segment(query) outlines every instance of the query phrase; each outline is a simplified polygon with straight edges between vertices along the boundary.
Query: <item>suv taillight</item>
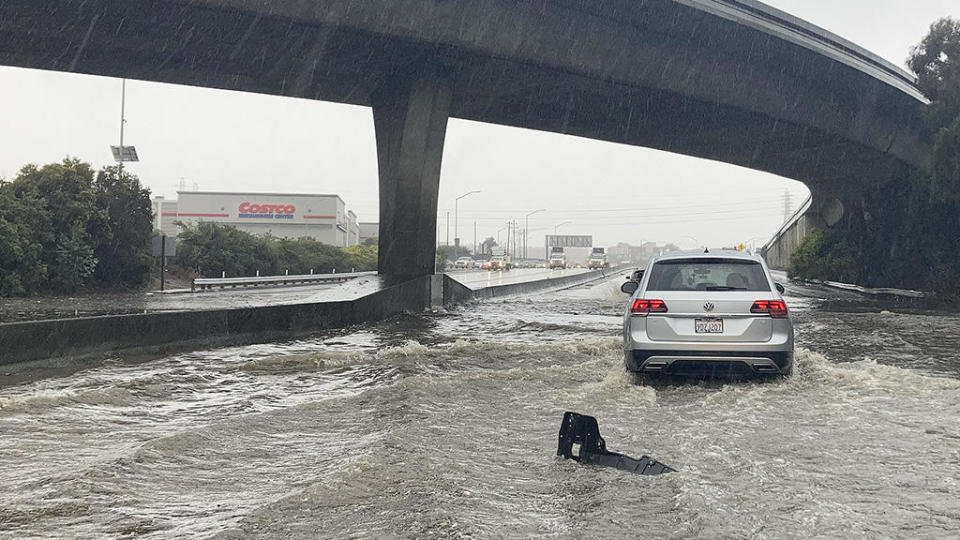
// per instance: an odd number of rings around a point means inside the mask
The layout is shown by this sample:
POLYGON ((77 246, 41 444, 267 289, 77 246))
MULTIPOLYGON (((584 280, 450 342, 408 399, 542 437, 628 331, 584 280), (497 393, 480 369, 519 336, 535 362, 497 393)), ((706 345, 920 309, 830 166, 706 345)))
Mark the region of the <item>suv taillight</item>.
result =
POLYGON ((787 308, 785 303, 781 300, 756 300, 751 308, 751 313, 764 314, 768 314, 774 318, 787 318, 787 308))
POLYGON ((668 311, 665 303, 663 300, 655 299, 636 299, 631 308, 631 313, 637 315, 646 315, 650 313, 664 313, 668 311))

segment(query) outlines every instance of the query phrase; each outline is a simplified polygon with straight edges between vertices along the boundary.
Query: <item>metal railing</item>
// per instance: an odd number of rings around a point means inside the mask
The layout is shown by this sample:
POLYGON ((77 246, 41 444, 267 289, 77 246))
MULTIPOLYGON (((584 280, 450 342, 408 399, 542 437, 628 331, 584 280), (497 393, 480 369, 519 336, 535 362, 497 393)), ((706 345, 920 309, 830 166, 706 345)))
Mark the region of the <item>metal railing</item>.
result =
POLYGON ((377 275, 376 270, 366 272, 353 272, 322 274, 289 275, 262 276, 222 278, 195 278, 191 284, 191 291, 208 290, 215 287, 224 288, 248 287, 255 286, 276 286, 345 281, 359 277, 377 275))

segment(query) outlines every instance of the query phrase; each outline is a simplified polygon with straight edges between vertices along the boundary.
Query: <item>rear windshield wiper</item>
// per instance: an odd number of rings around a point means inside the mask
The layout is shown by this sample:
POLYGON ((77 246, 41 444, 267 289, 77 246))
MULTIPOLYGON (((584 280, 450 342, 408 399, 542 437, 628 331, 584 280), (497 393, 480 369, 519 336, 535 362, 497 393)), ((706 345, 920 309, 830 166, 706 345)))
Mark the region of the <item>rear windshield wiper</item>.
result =
POLYGON ((747 290, 747 287, 719 286, 710 286, 706 287, 706 291, 717 291, 738 290, 747 290))

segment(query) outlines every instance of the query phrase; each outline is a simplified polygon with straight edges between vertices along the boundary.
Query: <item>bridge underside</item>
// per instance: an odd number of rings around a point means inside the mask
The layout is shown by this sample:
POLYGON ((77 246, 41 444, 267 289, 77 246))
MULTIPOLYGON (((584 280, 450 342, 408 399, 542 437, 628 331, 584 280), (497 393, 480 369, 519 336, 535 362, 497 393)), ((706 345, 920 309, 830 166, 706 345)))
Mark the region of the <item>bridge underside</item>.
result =
POLYGON ((275 2, 268 12, 261 2, 229 0, 142 2, 91 0, 41 8, 32 0, 0 1, 0 64, 238 90, 354 104, 373 107, 380 166, 381 273, 403 275, 431 273, 442 145, 448 117, 542 130, 664 150, 731 163, 803 181, 817 194, 839 193, 851 184, 877 187, 926 165, 926 152, 913 132, 920 102, 891 85, 800 46, 676 2, 661 0, 623 9, 618 21, 574 10, 564 0, 547 9, 515 7, 508 20, 490 3, 399 0, 389 6, 410 12, 372 15, 367 1, 275 2), (450 17, 449 4, 460 8, 459 17, 417 34, 402 22, 450 17), (559 35, 539 31, 537 17, 561 26, 559 35), (514 47, 516 54, 508 54, 499 46, 514 47))

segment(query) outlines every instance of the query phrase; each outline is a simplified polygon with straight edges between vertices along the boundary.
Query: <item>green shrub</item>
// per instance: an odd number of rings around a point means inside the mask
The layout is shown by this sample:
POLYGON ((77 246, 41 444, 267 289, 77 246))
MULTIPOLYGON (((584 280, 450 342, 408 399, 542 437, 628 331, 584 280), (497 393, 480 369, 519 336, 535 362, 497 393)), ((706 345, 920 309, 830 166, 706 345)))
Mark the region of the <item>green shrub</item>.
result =
POLYGON ((819 230, 813 230, 801 243, 792 255, 788 274, 790 278, 839 281, 857 284, 860 280, 856 259, 849 247, 832 235, 819 230))
POLYGON ((323 273, 372 270, 377 269, 377 248, 373 246, 356 246, 342 248, 322 243, 311 238, 283 239, 268 236, 260 237, 231 226, 207 222, 182 225, 175 263, 208 277, 218 277, 225 273, 228 277, 262 275, 323 273))

